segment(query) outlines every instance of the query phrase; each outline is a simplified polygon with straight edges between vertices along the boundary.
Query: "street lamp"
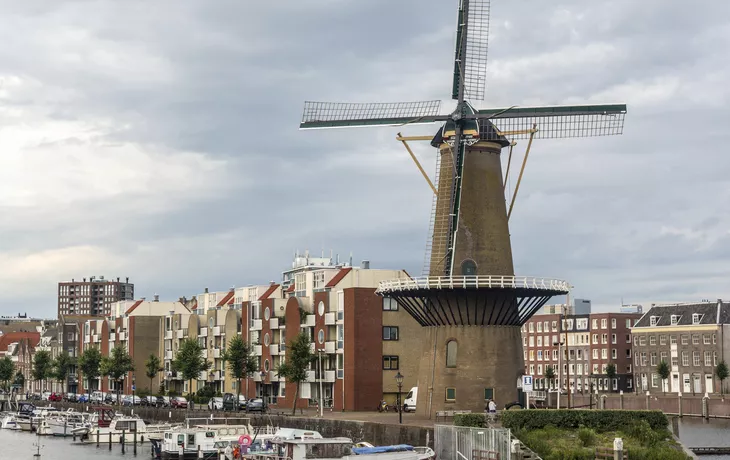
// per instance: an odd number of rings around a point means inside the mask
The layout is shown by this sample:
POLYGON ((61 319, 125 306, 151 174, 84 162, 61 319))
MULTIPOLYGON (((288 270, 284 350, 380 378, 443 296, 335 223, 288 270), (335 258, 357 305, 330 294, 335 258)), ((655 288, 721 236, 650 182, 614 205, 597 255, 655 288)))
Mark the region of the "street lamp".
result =
POLYGON ((261 381, 262 397, 265 405, 267 403, 266 399, 265 382, 266 373, 263 369, 260 373, 261 381))
POLYGON ((589 377, 590 377, 590 392, 589 396, 590 400, 590 409, 594 408, 593 407, 593 400, 594 382, 598 377, 597 375, 592 373, 589 377))
POLYGON ((557 401, 557 409, 560 409, 560 399, 562 391, 562 348, 563 342, 554 342, 553 345, 558 347, 558 377, 557 394, 558 392, 557 401))
POLYGON ((398 389, 398 399, 397 397, 398 405, 399 419, 399 423, 402 424, 402 406, 401 399, 402 385, 404 376, 399 372, 398 372, 395 377, 397 383, 398 389))
POLYGON ((135 397, 136 383, 136 379, 135 374, 133 374, 132 379, 132 397, 133 395, 132 402, 132 406, 136 405, 135 404, 135 397))
POLYGON ((323 376, 322 363, 322 355, 325 350, 323 349, 317 349, 318 353, 319 377, 319 415, 321 419, 323 416, 323 388, 322 380, 323 376))

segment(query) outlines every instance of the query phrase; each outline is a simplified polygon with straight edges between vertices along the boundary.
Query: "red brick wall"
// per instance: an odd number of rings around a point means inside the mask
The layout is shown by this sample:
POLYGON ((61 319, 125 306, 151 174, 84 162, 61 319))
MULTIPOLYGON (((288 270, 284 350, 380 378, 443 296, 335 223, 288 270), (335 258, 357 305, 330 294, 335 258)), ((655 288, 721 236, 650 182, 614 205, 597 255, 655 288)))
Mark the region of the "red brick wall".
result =
POLYGON ((375 410, 382 396, 382 298, 376 295, 373 288, 349 288, 344 291, 345 304, 344 309, 344 338, 345 410, 375 410))

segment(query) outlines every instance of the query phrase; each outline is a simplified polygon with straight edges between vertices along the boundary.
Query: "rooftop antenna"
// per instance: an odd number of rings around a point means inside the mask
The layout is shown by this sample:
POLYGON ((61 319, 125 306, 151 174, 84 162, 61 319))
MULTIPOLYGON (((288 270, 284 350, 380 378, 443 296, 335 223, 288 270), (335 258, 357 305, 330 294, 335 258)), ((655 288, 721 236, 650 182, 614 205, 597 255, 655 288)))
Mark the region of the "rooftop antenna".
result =
POLYGON ((353 258, 353 254, 351 250, 349 257, 349 266, 352 267, 353 265, 353 261, 352 263, 353 258))

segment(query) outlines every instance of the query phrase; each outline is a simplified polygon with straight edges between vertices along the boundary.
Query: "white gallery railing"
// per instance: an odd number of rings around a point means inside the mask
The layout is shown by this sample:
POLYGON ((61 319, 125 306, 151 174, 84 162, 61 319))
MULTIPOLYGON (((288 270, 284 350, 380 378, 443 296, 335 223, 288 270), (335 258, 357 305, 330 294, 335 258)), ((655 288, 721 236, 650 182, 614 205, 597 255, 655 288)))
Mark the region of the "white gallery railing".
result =
POLYGON ((490 276, 463 276, 441 277, 420 277, 385 280, 380 282, 377 292, 384 294, 395 291, 430 289, 476 289, 480 288, 503 289, 536 289, 565 292, 569 291, 570 285, 567 281, 554 279, 533 277, 489 275, 490 276))

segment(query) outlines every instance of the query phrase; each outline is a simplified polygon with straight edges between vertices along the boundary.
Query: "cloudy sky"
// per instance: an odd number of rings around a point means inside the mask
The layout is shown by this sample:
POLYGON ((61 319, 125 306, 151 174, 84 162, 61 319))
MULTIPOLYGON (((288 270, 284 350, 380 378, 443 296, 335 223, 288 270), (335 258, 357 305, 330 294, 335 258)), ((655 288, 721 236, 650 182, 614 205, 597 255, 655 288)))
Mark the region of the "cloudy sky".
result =
MULTIPOLYGON (((279 279, 296 249, 324 250, 370 260, 375 268, 404 268, 420 274, 431 205, 429 189, 394 136, 398 128, 299 132, 303 100, 384 101, 443 99, 448 109, 457 0, 280 0, 276 2, 210 1, 0 0, 0 311, 55 316, 56 282, 95 275, 131 277, 139 296, 161 295, 164 299, 279 279)), ((624 136, 535 143, 511 225, 517 274, 570 279, 577 295, 604 309, 626 303, 729 298, 730 159, 728 155, 730 84, 730 2, 694 0, 691 14, 680 0, 555 1, 493 0, 487 97, 481 106, 625 102, 630 105, 624 136)), ((431 172, 435 152, 423 144, 416 151, 431 172)), ((409 127, 405 134, 428 134, 437 128, 409 127)))

